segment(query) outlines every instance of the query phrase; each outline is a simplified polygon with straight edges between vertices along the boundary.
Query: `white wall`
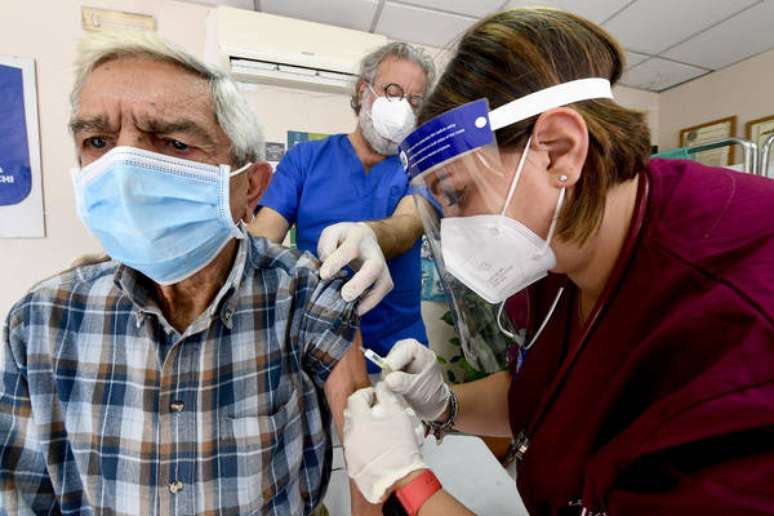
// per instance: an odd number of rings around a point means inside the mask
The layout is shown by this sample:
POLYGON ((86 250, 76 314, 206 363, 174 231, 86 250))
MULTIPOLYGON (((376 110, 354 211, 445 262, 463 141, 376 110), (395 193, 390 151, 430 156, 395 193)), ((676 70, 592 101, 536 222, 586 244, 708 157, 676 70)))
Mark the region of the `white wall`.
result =
POLYGON ((681 129, 729 116, 737 116, 737 137, 745 137, 744 128, 745 122, 774 114, 774 98, 771 87, 774 82, 774 50, 772 50, 662 93, 659 97, 659 132, 661 145, 676 148, 679 144, 679 133, 681 129))
POLYGON ((260 117, 263 126, 266 140, 286 143, 287 131, 292 130, 311 132, 330 133, 350 132, 356 126, 356 118, 349 104, 350 100, 349 95, 307 91, 267 85, 240 83, 240 88, 260 117))
POLYGON ((659 126, 660 106, 659 94, 655 93, 623 86, 616 86, 613 91, 614 97, 616 102, 625 107, 638 110, 645 112, 647 123, 651 133, 651 144, 658 145, 660 141, 660 130, 659 126))

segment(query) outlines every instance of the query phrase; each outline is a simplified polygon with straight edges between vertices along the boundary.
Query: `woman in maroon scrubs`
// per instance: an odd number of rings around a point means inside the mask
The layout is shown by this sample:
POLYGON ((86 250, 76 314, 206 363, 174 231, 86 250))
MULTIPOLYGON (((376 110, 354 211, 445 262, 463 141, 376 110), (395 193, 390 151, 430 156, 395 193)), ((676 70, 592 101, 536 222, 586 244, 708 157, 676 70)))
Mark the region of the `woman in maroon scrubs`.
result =
MULTIPOLYGON (((597 97, 546 110, 495 131, 502 171, 493 172, 483 159, 477 178, 449 180, 449 174, 422 183, 434 194, 444 177, 454 191, 436 200, 447 237, 460 220, 486 214, 507 218, 530 231, 555 255, 548 275, 510 298, 506 306, 515 326, 527 328, 532 347, 522 366, 469 384, 446 387, 432 352, 409 341, 397 345, 386 359, 393 370, 382 386, 353 394, 348 412, 345 445, 350 474, 367 496, 378 500, 396 491, 406 507, 422 516, 468 514, 465 508, 435 484, 412 441, 411 428, 391 393, 400 392, 416 413, 440 431, 452 428, 479 435, 515 436, 518 449, 517 487, 531 514, 684 514, 721 515, 774 514, 774 205, 774 181, 681 160, 648 160, 650 137, 642 114, 597 97)), ((616 41, 599 26, 568 13, 545 9, 517 9, 485 18, 462 38, 457 52, 422 111, 419 125, 463 104, 485 97, 492 109, 555 85, 592 77, 617 81, 624 70, 624 53, 616 41)), ((440 237, 445 264, 475 259, 440 237)), ((502 299, 481 284, 450 269, 452 274, 492 303, 502 299)), ((528 258, 515 243, 511 263, 529 270, 528 258)), ((469 254, 481 253, 473 234, 469 254)))

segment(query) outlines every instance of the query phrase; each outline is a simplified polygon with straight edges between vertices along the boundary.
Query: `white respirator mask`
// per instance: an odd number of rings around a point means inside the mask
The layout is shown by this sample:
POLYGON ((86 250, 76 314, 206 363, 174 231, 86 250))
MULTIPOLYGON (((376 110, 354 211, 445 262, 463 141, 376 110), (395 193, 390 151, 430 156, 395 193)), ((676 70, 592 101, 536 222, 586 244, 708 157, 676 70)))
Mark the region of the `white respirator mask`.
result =
POLYGON ((384 96, 377 96, 369 84, 369 88, 375 97, 371 107, 370 114, 373 124, 374 130, 382 137, 394 143, 398 144, 413 131, 416 123, 416 118, 410 104, 407 99, 390 99, 384 96))
POLYGON ((530 137, 521 156, 516 172, 500 214, 441 218, 440 233, 442 254, 447 270, 464 284, 488 302, 494 304, 503 302, 510 296, 545 277, 556 264, 556 257, 550 246, 565 195, 565 187, 560 190, 547 237, 545 241, 525 225, 505 214, 520 178, 526 159, 531 141, 530 137))

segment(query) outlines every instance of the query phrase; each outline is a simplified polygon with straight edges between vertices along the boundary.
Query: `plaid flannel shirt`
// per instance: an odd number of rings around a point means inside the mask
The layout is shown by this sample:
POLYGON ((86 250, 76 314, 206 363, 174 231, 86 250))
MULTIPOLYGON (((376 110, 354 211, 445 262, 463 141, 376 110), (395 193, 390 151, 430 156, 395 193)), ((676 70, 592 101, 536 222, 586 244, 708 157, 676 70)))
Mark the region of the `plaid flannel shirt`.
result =
POLYGON ((320 502, 330 474, 330 417, 321 389, 332 369, 354 340, 357 322, 353 307, 337 295, 341 280, 320 281, 317 262, 314 258, 250 237, 241 241, 230 276, 206 311, 181 334, 166 321, 141 274, 114 262, 78 268, 41 283, 12 308, 6 322, 0 357, 0 511, 4 514, 220 514, 253 513, 285 515, 310 513, 320 502))

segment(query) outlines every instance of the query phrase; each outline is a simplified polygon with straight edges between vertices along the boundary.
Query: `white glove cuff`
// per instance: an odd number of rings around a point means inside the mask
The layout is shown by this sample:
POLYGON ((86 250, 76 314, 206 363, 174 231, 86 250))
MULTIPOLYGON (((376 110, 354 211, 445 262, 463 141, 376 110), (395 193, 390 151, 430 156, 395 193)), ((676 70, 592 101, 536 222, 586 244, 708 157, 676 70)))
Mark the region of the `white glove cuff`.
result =
POLYGON ((441 392, 437 395, 437 399, 441 401, 439 404, 439 410, 433 415, 429 419, 429 421, 434 421, 441 417, 446 410, 449 405, 451 395, 451 391, 448 385, 444 382, 442 382, 439 388, 441 392))
POLYGON ((367 222, 361 222, 356 222, 355 225, 358 226, 363 227, 367 230, 369 234, 373 236, 374 240, 376 240, 376 234, 374 230, 367 222))

